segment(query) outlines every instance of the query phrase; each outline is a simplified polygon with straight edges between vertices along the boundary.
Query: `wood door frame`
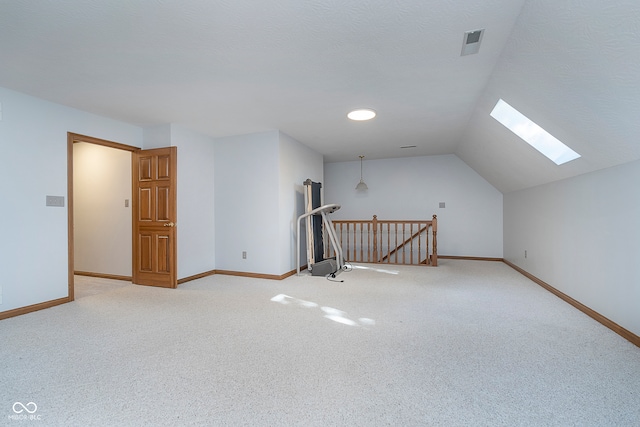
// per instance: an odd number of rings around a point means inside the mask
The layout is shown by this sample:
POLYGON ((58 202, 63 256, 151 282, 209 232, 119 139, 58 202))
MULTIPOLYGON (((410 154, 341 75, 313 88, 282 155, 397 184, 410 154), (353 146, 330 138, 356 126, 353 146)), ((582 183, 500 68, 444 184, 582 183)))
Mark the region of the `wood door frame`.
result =
POLYGON ((67 201, 68 223, 68 301, 74 301, 74 288, 75 282, 74 277, 75 273, 74 256, 74 219, 73 210, 74 206, 73 201, 73 171, 74 167, 73 160, 73 151, 74 143, 83 142, 122 150, 132 152, 139 150, 141 148, 116 142, 70 132, 67 132, 67 201))

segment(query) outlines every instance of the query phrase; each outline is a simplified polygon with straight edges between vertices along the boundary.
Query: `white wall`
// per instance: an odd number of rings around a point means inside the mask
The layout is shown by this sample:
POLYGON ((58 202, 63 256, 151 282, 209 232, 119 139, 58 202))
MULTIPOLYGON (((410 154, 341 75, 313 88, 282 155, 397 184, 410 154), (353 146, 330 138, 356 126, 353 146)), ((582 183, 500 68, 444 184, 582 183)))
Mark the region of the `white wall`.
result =
POLYGON ((278 275, 284 273, 280 271, 279 236, 279 165, 279 131, 270 131, 215 139, 215 189, 216 269, 278 275), (242 259, 242 251, 247 251, 247 259, 242 259))
POLYGON ((216 269, 215 235, 214 170, 214 142, 211 138, 172 124, 171 129, 172 145, 177 147, 178 167, 178 188, 177 192, 178 206, 178 220, 177 224, 178 242, 178 278, 184 278, 216 269))
POLYGON ((125 200, 131 201, 131 152, 88 143, 74 143, 74 164, 74 256, 75 270, 96 273, 126 276, 132 276, 132 218, 131 205, 125 207, 125 200))
POLYGON ((143 128, 143 149, 147 149, 162 148, 172 146, 172 124, 162 124, 143 128))
POLYGON ((355 187, 360 179, 360 162, 327 163, 324 169, 324 203, 335 203, 341 205, 341 209, 332 216, 336 219, 371 219, 375 213, 379 219, 394 219, 420 220, 431 219, 433 214, 438 215, 438 255, 489 257, 503 257, 503 217, 502 194, 474 171, 455 155, 442 155, 380 160, 363 160, 363 177, 369 188, 365 191, 356 191, 355 187), (439 208, 439 202, 445 202, 445 209, 439 208))
POLYGON ((3 161, 0 170, 0 193, 2 197, 1 221, 6 225, 0 244, 2 275, 0 280, 2 299, 0 311, 23 307, 68 296, 67 171, 67 132, 73 132, 135 146, 142 146, 142 129, 137 127, 52 103, 0 87, 0 101, 2 105, 2 119, 0 123, 0 138, 3 154, 3 161), (45 206, 45 195, 65 196, 65 208, 45 206))
MULTIPOLYGON (((297 218, 305 212, 304 199, 304 180, 309 179, 316 182, 323 182, 323 156, 292 138, 284 133, 279 133, 279 180, 280 184, 279 207, 279 234, 280 240, 279 251, 281 255, 279 268, 281 273, 296 269, 296 254, 297 234, 301 230, 296 230, 297 218)), ((303 249, 300 258, 300 265, 306 265, 306 235, 302 230, 300 245, 303 249)), ((304 230, 304 220, 300 228, 304 230)))
POLYGON ((177 278, 182 279, 216 269, 215 256, 215 224, 214 181, 214 139, 174 124, 162 124, 144 128, 144 148, 149 149, 173 146, 177 147, 177 226, 177 278))
POLYGON ((216 269, 275 275, 281 275, 296 269, 296 242, 295 227, 298 215, 304 212, 303 182, 308 178, 322 181, 323 165, 322 156, 289 136, 278 131, 270 131, 260 133, 216 139, 215 163, 216 235, 216 269), (247 251, 247 259, 242 259, 242 251, 247 251))
POLYGON ((640 161, 635 162, 524 190, 506 194, 504 204, 505 259, 515 264, 559 290, 634 333, 640 335, 640 223, 640 161))

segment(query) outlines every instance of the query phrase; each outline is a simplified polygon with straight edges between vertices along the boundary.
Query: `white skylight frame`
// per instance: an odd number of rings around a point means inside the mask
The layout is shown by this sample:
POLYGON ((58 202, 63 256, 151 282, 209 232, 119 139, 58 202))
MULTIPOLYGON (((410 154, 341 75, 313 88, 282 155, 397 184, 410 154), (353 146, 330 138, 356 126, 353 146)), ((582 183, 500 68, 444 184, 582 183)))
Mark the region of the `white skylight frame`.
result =
POLYGON ((552 161, 558 165, 563 164, 581 157, 581 155, 574 151, 507 103, 500 98, 490 115, 495 119, 552 161))

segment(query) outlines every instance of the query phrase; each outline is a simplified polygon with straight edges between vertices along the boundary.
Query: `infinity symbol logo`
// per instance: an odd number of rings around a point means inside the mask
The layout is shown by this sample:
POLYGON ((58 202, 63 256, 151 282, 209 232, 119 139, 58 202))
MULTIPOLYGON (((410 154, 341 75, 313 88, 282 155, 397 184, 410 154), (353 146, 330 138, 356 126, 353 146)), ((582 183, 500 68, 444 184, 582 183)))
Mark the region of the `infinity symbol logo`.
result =
POLYGON ((28 412, 30 414, 34 414, 37 410, 37 406, 34 402, 30 402, 25 405, 23 403, 19 402, 15 402, 13 405, 12 410, 13 408, 14 413, 18 414, 23 412, 24 411, 28 412))

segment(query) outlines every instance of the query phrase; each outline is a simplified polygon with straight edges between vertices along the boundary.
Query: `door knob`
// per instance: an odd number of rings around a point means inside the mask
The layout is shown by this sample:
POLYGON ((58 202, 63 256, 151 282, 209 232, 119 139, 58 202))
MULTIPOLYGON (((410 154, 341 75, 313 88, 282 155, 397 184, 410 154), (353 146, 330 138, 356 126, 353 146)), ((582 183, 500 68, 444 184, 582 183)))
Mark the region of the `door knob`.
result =
POLYGON ((176 225, 172 222, 167 222, 169 223, 164 223, 163 226, 166 227, 173 227, 176 225))

